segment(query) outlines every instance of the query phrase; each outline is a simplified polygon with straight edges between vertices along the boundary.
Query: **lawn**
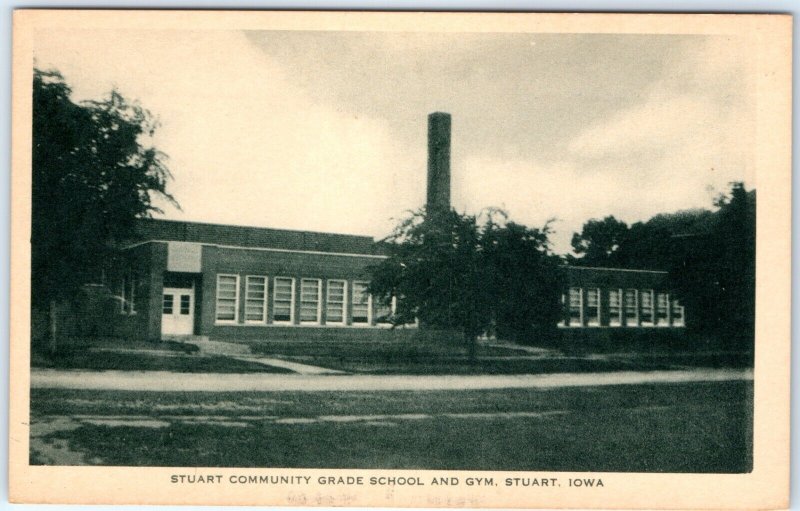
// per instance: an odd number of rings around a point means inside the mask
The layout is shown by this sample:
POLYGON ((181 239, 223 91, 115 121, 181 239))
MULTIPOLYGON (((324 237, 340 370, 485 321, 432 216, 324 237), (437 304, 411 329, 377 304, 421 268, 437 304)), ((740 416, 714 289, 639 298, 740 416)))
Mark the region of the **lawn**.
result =
POLYGON ((688 352, 684 351, 607 353, 603 354, 565 354, 553 349, 534 349, 530 351, 478 343, 475 360, 468 357, 466 348, 458 344, 447 345, 421 342, 367 343, 340 343, 334 344, 318 342, 257 342, 248 344, 253 353, 352 373, 425 375, 446 374, 534 374, 685 369, 689 367, 740 368, 753 367, 751 354, 735 352, 688 352))
POLYGON ((75 350, 62 352, 52 356, 41 354, 33 358, 32 365, 39 368, 95 370, 164 371, 187 373, 289 373, 293 371, 222 356, 203 356, 196 354, 188 354, 177 351, 105 351, 104 350, 75 350))
POLYGON ((752 384, 745 382, 633 385, 542 390, 526 389, 396 392, 340 392, 200 393, 133 392, 32 389, 32 463, 162 466, 387 468, 503 470, 694 472, 745 472, 751 470, 752 428, 752 384), (71 462, 55 454, 66 449, 72 454, 71 462))
MULTIPOLYGON (((685 369, 690 367, 735 368, 752 367, 752 355, 738 352, 711 352, 676 350, 631 351, 618 353, 564 352, 554 349, 490 344, 484 341, 477 345, 475 358, 471 360, 463 343, 435 343, 427 341, 355 342, 294 341, 251 341, 246 343, 253 355, 279 359, 357 374, 400 375, 536 374, 666 370, 685 369)), ((270 372, 280 373, 289 371, 250 361, 220 356, 200 356, 196 344, 165 341, 161 342, 129 341, 118 339, 80 340, 64 344, 55 356, 39 345, 32 352, 32 368, 108 370, 153 370, 198 373, 205 372, 232 373, 270 372)))

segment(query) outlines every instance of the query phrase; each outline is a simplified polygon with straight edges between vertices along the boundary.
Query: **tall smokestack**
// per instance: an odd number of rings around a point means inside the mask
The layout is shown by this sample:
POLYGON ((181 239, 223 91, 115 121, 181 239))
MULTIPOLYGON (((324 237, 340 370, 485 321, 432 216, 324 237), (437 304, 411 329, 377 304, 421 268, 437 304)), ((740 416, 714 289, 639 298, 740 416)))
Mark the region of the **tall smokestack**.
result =
POLYGON ((427 216, 446 212, 450 210, 450 151, 451 129, 451 114, 440 112, 433 112, 428 117, 428 163, 427 186, 427 199, 426 210, 427 216))

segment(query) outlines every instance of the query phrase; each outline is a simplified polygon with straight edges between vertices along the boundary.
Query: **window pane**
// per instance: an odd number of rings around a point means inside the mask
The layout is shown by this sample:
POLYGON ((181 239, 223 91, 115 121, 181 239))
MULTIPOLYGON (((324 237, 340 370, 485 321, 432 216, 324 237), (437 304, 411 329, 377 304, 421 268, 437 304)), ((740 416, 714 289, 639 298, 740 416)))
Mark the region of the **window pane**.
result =
POLYGON ((685 323, 684 311, 684 307, 679 304, 678 300, 674 300, 672 303, 672 317, 674 326, 683 326, 685 323))
POLYGON ((638 305, 638 299, 637 290, 633 289, 625 289, 624 299, 625 315, 627 319, 627 324, 632 327, 638 320, 638 313, 637 309, 638 305))
POLYGON ((594 326, 599 325, 599 319, 600 307, 599 309, 600 300, 599 289, 595 288, 586 289, 587 309, 587 323, 594 326))
POLYGON ((345 313, 345 293, 346 285, 345 281, 329 280, 327 289, 326 310, 326 323, 339 324, 344 323, 345 313))
POLYGON ((582 292, 581 288, 576 288, 574 287, 569 289, 569 305, 570 325, 577 326, 581 325, 582 292))
POLYGON ((621 324, 621 318, 622 304, 621 291, 617 289, 611 289, 609 292, 609 325, 618 326, 621 324))
POLYGON ((190 315, 190 302, 191 300, 190 295, 180 295, 180 315, 190 315))
POLYGON ((129 294, 126 303, 127 307, 127 311, 129 314, 133 314, 136 312, 135 305, 135 297, 136 283, 136 279, 132 276, 130 280, 130 284, 128 290, 129 294))
POLYGON ((237 302, 238 276, 232 275, 217 275, 217 282, 216 311, 216 319, 219 321, 236 321, 237 302))
POLYGON ((654 307, 653 298, 653 290, 643 290, 640 292, 641 306, 641 313, 642 317, 641 319, 643 323, 652 324, 653 322, 654 307))
POLYGON ((301 299, 300 322, 307 322, 315 323, 319 321, 320 303, 319 295, 320 291, 320 281, 315 279, 301 279, 301 299))
POLYGON ((169 294, 163 294, 162 311, 163 314, 173 314, 173 295, 169 294))
POLYGON ((123 276, 121 279, 119 296, 120 298, 120 313, 126 313, 126 280, 123 276))
POLYGON ((355 324, 369 324, 369 296, 367 292, 367 283, 355 282, 353 284, 353 301, 352 322, 355 324))
POLYGON ((245 320, 249 322, 265 322, 266 282, 266 277, 252 276, 247 276, 246 285, 245 310, 245 320))
POLYGON ((668 295, 665 293, 657 293, 656 305, 657 309, 657 322, 660 324, 667 324, 668 320, 668 312, 669 304, 668 295))
POLYGON ((275 278, 273 306, 273 320, 276 322, 291 322, 293 319, 293 300, 292 296, 293 292, 293 278, 275 278))

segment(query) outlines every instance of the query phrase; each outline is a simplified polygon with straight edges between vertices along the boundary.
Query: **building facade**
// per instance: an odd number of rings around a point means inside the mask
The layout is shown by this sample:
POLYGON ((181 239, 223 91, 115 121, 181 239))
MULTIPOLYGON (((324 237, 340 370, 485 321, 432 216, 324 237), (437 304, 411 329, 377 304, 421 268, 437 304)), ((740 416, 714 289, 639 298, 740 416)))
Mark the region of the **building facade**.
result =
POLYGON ((685 327, 685 308, 669 294, 666 284, 667 272, 629 269, 600 268, 572 266, 566 268, 566 287, 562 296, 563 318, 558 326, 574 328, 609 327, 627 328, 658 327, 685 327))
POLYGON ((128 317, 121 321, 128 336, 152 338, 197 335, 219 338, 252 338, 291 337, 295 328, 302 327, 306 337, 318 330, 380 329, 388 327, 393 305, 380 303, 367 293, 371 268, 386 257, 379 253, 379 247, 370 237, 161 220, 142 220, 139 225, 140 240, 124 248, 128 266, 118 278, 119 315, 128 317))
MULTIPOLYGON (((104 312, 102 328, 110 334, 142 339, 162 339, 186 336, 238 339, 310 339, 323 336, 327 339, 371 339, 415 335, 417 325, 389 329, 394 302, 380 303, 367 292, 372 267, 387 256, 371 237, 177 221, 146 219, 138 222, 137 238, 123 247, 124 267, 109 275, 110 307, 104 312)), ((665 272, 600 268, 566 267, 562 328, 625 328, 680 327, 685 324, 684 310, 665 290, 665 272)), ((428 174, 427 211, 449 210, 450 206, 450 114, 434 113, 428 117, 428 174)))

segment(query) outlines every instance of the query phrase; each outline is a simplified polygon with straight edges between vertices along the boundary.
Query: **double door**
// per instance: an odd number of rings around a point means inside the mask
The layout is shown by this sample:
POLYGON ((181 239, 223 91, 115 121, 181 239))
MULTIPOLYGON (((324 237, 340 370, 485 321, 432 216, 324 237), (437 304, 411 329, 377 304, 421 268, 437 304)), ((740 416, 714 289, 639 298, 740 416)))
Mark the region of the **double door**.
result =
POLYGON ((163 288, 161 328, 162 335, 192 335, 194 332, 194 311, 195 307, 194 298, 194 288, 163 288))

